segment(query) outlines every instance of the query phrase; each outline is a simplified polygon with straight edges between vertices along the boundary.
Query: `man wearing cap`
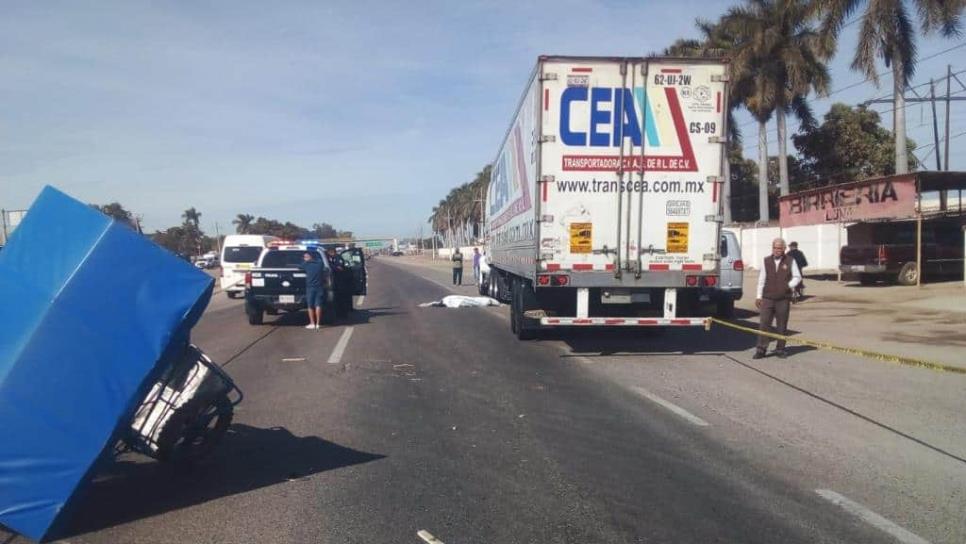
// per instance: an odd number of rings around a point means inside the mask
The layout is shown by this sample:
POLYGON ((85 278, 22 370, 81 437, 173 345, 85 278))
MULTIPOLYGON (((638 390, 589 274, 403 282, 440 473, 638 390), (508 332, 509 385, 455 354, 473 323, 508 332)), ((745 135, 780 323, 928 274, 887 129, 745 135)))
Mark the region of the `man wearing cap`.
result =
MULTIPOLYGON (((785 253, 786 246, 783 238, 775 238, 772 243, 772 254, 765 257, 759 274, 757 286, 756 306, 760 311, 760 331, 786 335, 790 309, 790 303, 793 291, 801 281, 801 273, 794 258, 785 253), (771 327, 774 320, 776 327, 771 327)), ((753 359, 764 358, 771 339, 760 334, 753 359)), ((786 357, 785 340, 778 340, 774 354, 781 359, 786 357)))

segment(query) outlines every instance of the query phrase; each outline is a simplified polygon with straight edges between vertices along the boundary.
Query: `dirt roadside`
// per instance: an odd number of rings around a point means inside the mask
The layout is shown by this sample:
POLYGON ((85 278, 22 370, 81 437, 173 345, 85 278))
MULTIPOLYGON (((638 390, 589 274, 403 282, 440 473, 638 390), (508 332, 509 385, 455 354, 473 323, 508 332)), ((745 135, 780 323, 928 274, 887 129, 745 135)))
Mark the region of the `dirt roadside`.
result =
MULTIPOLYGON (((862 286, 857 283, 806 278, 806 299, 793 306, 789 327, 793 334, 816 341, 951 365, 966 367, 966 290, 961 282, 944 282, 925 284, 921 288, 889 285, 862 286)), ((736 305, 736 321, 757 325, 757 311, 754 306, 757 271, 745 272, 743 299, 736 305)))

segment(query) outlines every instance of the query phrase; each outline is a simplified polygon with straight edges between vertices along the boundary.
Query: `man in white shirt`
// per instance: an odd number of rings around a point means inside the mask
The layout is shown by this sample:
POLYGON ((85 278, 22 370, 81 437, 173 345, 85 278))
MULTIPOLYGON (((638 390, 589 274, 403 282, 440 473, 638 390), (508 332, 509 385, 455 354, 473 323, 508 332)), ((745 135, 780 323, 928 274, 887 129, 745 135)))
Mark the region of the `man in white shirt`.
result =
MULTIPOLYGON (((756 306, 760 311, 760 331, 787 335, 787 325, 789 317, 792 294, 795 288, 802 280, 801 273, 795 259, 785 254, 786 245, 782 238, 775 238, 772 243, 772 254, 764 259, 758 278, 756 301, 756 306), (773 320, 776 326, 772 327, 773 320)), ((757 348, 753 358, 757 359, 764 358, 771 339, 761 334, 758 340, 757 348)), ((785 340, 778 340, 774 354, 780 358, 786 358, 785 340)))

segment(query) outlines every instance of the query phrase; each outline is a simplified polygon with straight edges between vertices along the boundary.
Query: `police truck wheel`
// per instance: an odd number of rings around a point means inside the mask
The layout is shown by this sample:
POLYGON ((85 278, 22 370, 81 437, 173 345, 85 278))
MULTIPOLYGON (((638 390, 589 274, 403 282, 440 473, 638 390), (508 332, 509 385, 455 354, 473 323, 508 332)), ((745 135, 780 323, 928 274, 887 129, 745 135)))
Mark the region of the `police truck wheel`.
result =
POLYGON ((248 319, 249 325, 259 325, 263 324, 264 313, 263 310, 250 307, 246 307, 246 312, 248 319))
POLYGON ((903 265, 898 274, 898 283, 908 286, 916 284, 918 279, 918 270, 915 262, 910 262, 903 265))

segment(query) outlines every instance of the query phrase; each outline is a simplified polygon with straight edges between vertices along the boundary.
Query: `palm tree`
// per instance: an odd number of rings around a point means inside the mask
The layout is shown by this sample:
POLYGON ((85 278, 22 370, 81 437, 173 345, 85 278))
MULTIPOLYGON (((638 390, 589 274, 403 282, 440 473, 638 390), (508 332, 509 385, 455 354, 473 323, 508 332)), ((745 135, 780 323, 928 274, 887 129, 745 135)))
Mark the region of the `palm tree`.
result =
POLYGON ((773 79, 769 86, 775 94, 769 100, 773 101, 778 131, 780 193, 785 195, 789 193, 786 114, 794 113, 805 127, 815 126, 815 119, 805 99, 813 90, 820 97, 828 94, 830 79, 826 65, 827 55, 821 35, 809 24, 814 14, 812 4, 806 0, 751 0, 744 6, 732 8, 724 18, 724 24, 736 35, 738 42, 735 62, 738 67, 752 70, 757 75, 773 79))
POLYGON ((248 234, 255 219, 255 217, 249 214, 238 214, 235 219, 232 220, 232 224, 234 224, 236 228, 236 233, 241 234, 248 234))
MULTIPOLYGON (((731 59, 737 39, 734 34, 724 25, 698 19, 696 25, 701 35, 701 39, 678 39, 662 53, 669 56, 731 59)), ((742 105, 744 97, 739 94, 743 86, 739 84, 733 62, 729 62, 728 117, 727 124, 729 131, 727 145, 740 144, 741 134, 738 125, 734 119, 734 112, 742 105)), ((731 165, 726 151, 723 166, 722 200, 724 204, 723 220, 726 224, 732 222, 731 187, 731 165)))
MULTIPOLYGON (((915 8, 923 34, 930 34, 937 31, 944 37, 958 37, 961 31, 960 18, 964 8, 963 0, 875 0, 869 0, 865 6, 856 51, 851 65, 852 69, 861 72, 878 85, 879 81, 876 62, 880 57, 892 71, 894 100, 895 170, 897 174, 908 173, 908 153, 906 139, 904 91, 915 71, 917 54, 916 33, 910 8, 915 8)), ((839 33, 846 21, 862 4, 862 0, 816 0, 816 6, 822 17, 822 30, 825 50, 830 53, 834 50, 839 33)))
POLYGON ((777 106, 777 92, 772 81, 767 76, 763 69, 755 76, 749 86, 752 90, 745 100, 744 105, 758 123, 758 147, 759 151, 758 164, 759 208, 759 222, 766 223, 770 221, 768 189, 767 162, 767 125, 777 106))
POLYGON ((196 228, 199 227, 200 221, 201 212, 198 212, 193 206, 182 213, 182 218, 188 223, 193 224, 196 228))

